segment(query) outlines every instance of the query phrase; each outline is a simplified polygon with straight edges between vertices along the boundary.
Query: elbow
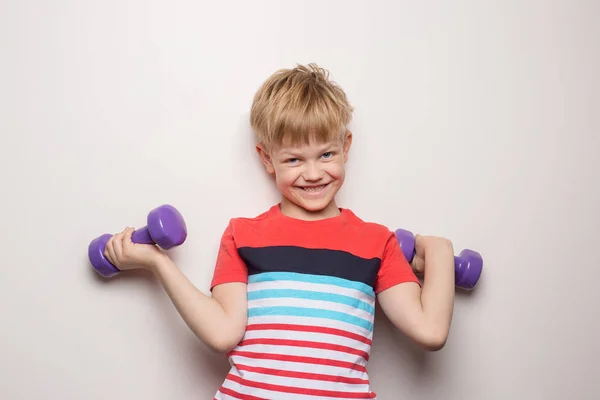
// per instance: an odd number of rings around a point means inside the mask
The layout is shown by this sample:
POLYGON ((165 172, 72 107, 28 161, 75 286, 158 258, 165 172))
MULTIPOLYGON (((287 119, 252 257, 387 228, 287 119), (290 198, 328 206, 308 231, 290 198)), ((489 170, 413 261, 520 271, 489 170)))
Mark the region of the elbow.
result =
POLYGON ((221 354, 225 354, 229 352, 234 349, 239 342, 239 340, 234 340, 233 338, 221 337, 223 338, 218 338, 208 344, 211 350, 215 353, 221 354))
POLYGON ((217 340, 213 342, 208 344, 210 349, 215 353, 221 354, 225 354, 233 350, 237 344, 232 341, 221 340, 217 340))
POLYGON ((434 352, 442 350, 445 346, 446 340, 440 339, 435 339, 423 343, 423 348, 428 351, 430 352, 434 352))
POLYGON ((215 353, 220 354, 226 354, 235 348, 235 344, 229 343, 231 342, 218 341, 220 342, 216 342, 209 345, 210 349, 215 353))
POLYGON ((215 338, 208 344, 211 350, 216 353, 221 354, 225 354, 233 350, 238 344, 242 339, 243 334, 237 334, 233 335, 221 335, 215 338))
POLYGON ((420 342, 421 346, 427 351, 434 352, 442 350, 444 348, 448 338, 448 332, 444 331, 440 332, 433 331, 423 336, 420 342))

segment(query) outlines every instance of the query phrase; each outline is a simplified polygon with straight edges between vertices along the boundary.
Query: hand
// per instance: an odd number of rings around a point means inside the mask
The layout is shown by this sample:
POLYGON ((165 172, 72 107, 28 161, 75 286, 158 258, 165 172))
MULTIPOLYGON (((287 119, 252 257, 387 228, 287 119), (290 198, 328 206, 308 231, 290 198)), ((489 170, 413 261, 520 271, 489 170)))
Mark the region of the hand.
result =
POLYGON ((104 253, 108 260, 120 270, 128 270, 140 268, 151 269, 155 267, 161 257, 166 255, 155 245, 133 243, 131 239, 134 228, 126 228, 124 231, 111 237, 107 243, 104 253))
POLYGON ((412 268, 416 274, 423 274, 427 263, 426 260, 433 258, 453 258, 454 254, 454 250, 451 241, 445 238, 430 236, 417 235, 415 237, 415 251, 416 253, 411 263, 412 268))

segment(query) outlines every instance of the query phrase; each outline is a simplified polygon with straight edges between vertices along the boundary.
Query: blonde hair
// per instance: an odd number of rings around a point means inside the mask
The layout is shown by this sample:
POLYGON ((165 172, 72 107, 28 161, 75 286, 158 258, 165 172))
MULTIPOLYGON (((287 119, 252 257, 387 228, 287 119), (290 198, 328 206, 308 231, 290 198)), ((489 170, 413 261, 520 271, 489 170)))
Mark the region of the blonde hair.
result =
POLYGON ((255 95, 250 114, 250 123, 257 136, 258 142, 267 147, 280 144, 285 140, 290 140, 291 144, 307 143, 312 139, 318 141, 325 141, 334 139, 345 132, 345 128, 351 120, 353 108, 350 104, 344 91, 334 82, 329 79, 329 72, 313 63, 306 65, 298 65, 292 69, 282 69, 275 72, 264 82, 255 95))

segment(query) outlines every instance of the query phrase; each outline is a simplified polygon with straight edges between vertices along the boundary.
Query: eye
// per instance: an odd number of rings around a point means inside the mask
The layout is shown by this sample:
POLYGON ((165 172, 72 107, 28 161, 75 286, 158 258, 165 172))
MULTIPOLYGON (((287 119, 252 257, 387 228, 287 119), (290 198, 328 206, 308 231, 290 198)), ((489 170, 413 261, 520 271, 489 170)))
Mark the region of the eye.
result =
POLYGON ((285 163, 291 164, 296 162, 299 160, 296 158, 290 158, 286 160, 285 163))
POLYGON ((326 152, 324 153, 323 153, 322 157, 326 159, 331 158, 333 156, 333 152, 326 152))

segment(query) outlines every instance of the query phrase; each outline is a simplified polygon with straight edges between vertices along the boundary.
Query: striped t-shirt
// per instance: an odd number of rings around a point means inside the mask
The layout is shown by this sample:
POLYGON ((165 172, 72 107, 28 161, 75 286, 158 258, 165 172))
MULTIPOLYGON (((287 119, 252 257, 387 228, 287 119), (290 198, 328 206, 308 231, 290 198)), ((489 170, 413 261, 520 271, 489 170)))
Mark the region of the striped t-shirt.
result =
POLYGON ((233 218, 223 235, 211 287, 228 282, 246 282, 248 294, 248 325, 243 339, 228 355, 231 368, 214 399, 375 399, 376 395, 370 386, 367 368, 372 340, 376 294, 397 284, 405 282, 419 282, 403 254, 393 232, 381 225, 362 221, 348 209, 342 209, 339 216, 315 221, 300 220, 285 216, 277 204, 255 218, 233 218))

